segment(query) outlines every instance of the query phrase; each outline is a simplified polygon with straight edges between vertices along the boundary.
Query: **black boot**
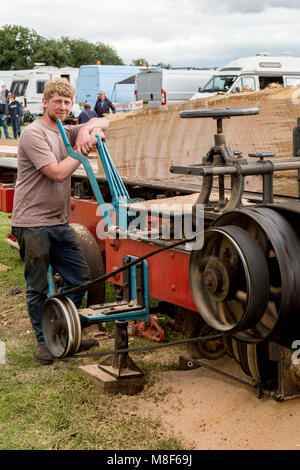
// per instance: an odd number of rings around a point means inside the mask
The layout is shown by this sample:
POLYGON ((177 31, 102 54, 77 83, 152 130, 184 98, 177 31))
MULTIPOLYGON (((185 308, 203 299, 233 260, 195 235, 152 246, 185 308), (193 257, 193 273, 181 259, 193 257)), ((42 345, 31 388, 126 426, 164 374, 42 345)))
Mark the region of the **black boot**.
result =
POLYGON ((53 356, 47 347, 45 343, 39 343, 35 352, 35 353, 34 357, 35 361, 39 362, 45 365, 49 365, 53 363, 54 358, 53 356))

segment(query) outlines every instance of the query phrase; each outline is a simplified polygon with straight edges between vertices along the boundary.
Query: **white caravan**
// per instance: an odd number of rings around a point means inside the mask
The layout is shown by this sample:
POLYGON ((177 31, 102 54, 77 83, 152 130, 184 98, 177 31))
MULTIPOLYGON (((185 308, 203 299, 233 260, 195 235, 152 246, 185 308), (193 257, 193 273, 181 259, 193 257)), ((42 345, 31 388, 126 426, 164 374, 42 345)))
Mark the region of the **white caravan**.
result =
MULTIPOLYGON (((2 85, 5 84, 7 89, 10 90, 10 87, 13 79, 17 72, 15 71, 11 71, 7 70, 9 71, 0 71, 0 89, 2 85)), ((25 72, 24 70, 23 72, 25 72)))
POLYGON ((149 69, 138 73, 136 77, 135 92, 136 100, 142 100, 145 106, 155 106, 184 101, 189 100, 194 93, 198 91, 199 87, 203 86, 216 70, 213 69, 173 68, 175 69, 149 69))
POLYGON ((11 93, 15 94, 17 100, 27 107, 32 115, 41 115, 43 112, 42 103, 42 99, 45 83, 50 80, 57 78, 66 78, 76 90, 78 74, 78 68, 64 67, 66 68, 60 68, 44 66, 40 66, 33 69, 16 73, 13 78, 10 88, 11 93))
POLYGON ((263 89, 267 87, 272 83, 276 83, 282 86, 300 86, 300 57, 294 57, 286 55, 276 57, 265 54, 256 54, 255 56, 237 59, 229 63, 215 73, 212 77, 199 92, 193 95, 191 99, 205 98, 220 93, 231 93, 251 90, 255 91, 263 89))

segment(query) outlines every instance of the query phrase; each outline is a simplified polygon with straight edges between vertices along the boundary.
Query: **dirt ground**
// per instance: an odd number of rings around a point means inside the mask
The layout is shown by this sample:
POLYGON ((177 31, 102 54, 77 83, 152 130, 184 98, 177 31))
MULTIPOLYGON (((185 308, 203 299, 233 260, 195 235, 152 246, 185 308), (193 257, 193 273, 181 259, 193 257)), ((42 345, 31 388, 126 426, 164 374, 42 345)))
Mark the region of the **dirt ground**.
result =
MULTIPOLYGON (((255 389, 234 381, 205 368, 199 368, 191 370, 177 370, 157 372, 151 366, 150 375, 142 392, 134 396, 123 395, 123 411, 130 413, 134 404, 134 412, 144 418, 156 418, 161 421, 160 434, 173 433, 184 446, 188 450, 300 450, 300 430, 299 426, 300 398, 278 402, 273 399, 270 392, 266 392, 260 400, 255 389)), ((142 361, 163 364, 179 362, 179 356, 189 357, 185 347, 174 346, 147 353, 142 361)), ((243 372, 235 360, 226 355, 216 360, 198 359, 202 362, 251 384, 256 383, 243 372)), ((93 326, 87 330, 88 336, 97 337, 97 328, 93 326)), ((132 340, 129 338, 129 347, 132 340)))
MULTIPOLYGON (((154 377, 155 383, 147 390, 135 397, 138 412, 143 416, 160 417, 162 421, 162 427, 169 430, 173 430, 174 434, 181 436, 188 449, 207 450, 213 449, 258 450, 295 450, 300 449, 300 434, 299 423, 300 399, 289 400, 281 403, 277 402, 268 394, 259 400, 253 389, 246 386, 232 381, 204 368, 194 369, 195 370, 163 372, 154 377)), ((227 356, 221 359, 208 362, 213 366, 221 369, 241 378, 246 381, 251 381, 233 360, 227 356)))

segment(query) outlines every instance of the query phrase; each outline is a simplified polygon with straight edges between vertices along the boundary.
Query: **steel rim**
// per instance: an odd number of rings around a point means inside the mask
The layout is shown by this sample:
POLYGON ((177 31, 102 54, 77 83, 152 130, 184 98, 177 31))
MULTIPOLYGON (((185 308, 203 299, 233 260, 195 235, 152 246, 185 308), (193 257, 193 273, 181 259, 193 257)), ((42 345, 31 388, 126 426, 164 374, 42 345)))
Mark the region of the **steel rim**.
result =
POLYGON ((258 321, 263 314, 268 303, 269 279, 264 257, 258 246, 246 231, 239 227, 231 226, 211 228, 205 232, 205 241, 202 250, 192 252, 190 262, 190 287, 196 307, 204 320, 215 330, 233 333, 252 326, 258 321), (222 253, 230 248, 229 253, 223 256, 222 253), (243 274, 239 273, 242 268, 243 274), (242 294, 243 300, 239 299, 242 294))

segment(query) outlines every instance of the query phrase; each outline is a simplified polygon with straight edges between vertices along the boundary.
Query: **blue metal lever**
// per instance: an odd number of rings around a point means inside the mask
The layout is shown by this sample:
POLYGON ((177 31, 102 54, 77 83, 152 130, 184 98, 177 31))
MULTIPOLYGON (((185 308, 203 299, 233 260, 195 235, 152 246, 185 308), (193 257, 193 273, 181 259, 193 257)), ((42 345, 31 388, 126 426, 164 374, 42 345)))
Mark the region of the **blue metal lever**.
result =
MULTIPOLYGON (((99 188, 97 180, 95 176, 92 168, 87 158, 81 154, 74 151, 70 143, 69 142, 62 124, 60 120, 56 120, 64 142, 64 144, 69 155, 73 158, 80 161, 83 165, 87 174, 90 183, 95 197, 101 211, 106 224, 106 228, 110 228, 113 224, 105 203, 101 192, 99 188)), ((98 135, 96 139, 99 139, 98 135)))
POLYGON ((129 200, 129 195, 120 176, 112 159, 104 142, 97 136, 97 150, 106 175, 111 192, 113 202, 117 202, 121 199, 125 199, 129 200))

